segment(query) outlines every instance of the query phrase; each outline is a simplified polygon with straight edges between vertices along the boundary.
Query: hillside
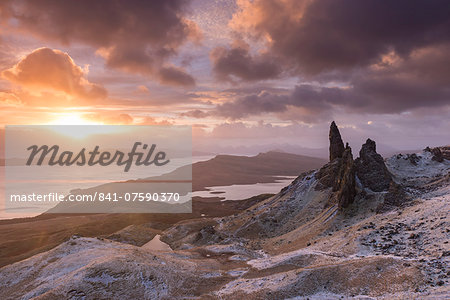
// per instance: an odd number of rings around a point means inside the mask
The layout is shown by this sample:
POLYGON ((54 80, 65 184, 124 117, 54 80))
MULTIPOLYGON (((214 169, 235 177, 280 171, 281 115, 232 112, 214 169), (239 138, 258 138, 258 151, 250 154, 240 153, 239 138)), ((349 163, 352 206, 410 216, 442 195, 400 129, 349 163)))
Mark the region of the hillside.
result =
MULTIPOLYGON (((271 151, 266 153, 261 153, 255 156, 218 155, 210 160, 199 162, 192 164, 192 191, 198 191, 203 190, 207 187, 216 186, 224 186, 236 184, 244 184, 267 183, 273 182, 283 176, 296 176, 301 173, 310 170, 318 168, 326 162, 325 160, 318 158, 294 154, 271 151)), ((147 179, 177 178, 177 174, 183 174, 190 171, 190 166, 181 167, 170 173, 156 177, 144 178, 147 179)))
MULTIPOLYGON (((54 213, 41 215, 33 218, 4 220, 0 220, 0 267, 15 262, 52 248, 65 241, 75 234, 92 237, 111 234, 128 226, 137 225, 151 222, 153 227, 158 230, 163 230, 175 223, 185 219, 197 218, 202 215, 215 216, 222 216, 236 213, 263 198, 257 197, 243 201, 231 201, 219 202, 219 198, 204 199, 195 196, 192 203, 193 214, 169 214, 58 214, 54 213)), ((291 154, 271 152, 252 157, 242 156, 221 155, 207 161, 194 163, 192 167, 193 177, 193 186, 200 190, 207 186, 264 182, 273 182, 276 178, 272 175, 286 176, 295 175, 305 170, 316 168, 321 164, 323 160, 291 154), (268 166, 263 165, 265 160, 268 166), (244 175, 237 176, 240 172, 244 175)), ((152 239, 151 234, 146 241, 152 239)), ((111 183, 104 186, 110 186, 115 184, 111 183)), ((103 187, 102 186, 93 188, 93 190, 103 187)))
POLYGON ((337 126, 333 123, 330 129, 330 161, 317 170, 301 173, 295 181, 275 195, 257 202, 241 212, 229 216, 210 218, 206 217, 182 221, 161 232, 161 240, 169 245, 172 250, 154 250, 104 238, 88 238, 76 236, 52 250, 0 269, 0 297, 5 299, 18 297, 46 299, 63 298, 83 298, 197 299, 449 299, 448 279, 450 254, 449 237, 450 163, 439 148, 427 149, 420 153, 394 156, 385 160, 377 153, 375 142, 369 139, 361 148, 358 158, 354 159, 350 146, 344 145, 337 126))
MULTIPOLYGON (((113 182, 96 186, 91 188, 72 190, 72 194, 114 193, 121 194, 128 192, 148 192, 149 188, 154 192, 175 192, 186 196, 192 187, 192 191, 206 190, 208 187, 263 183, 272 183, 280 179, 290 179, 285 177, 299 174, 299 173, 316 168, 325 162, 321 159, 292 154, 275 152, 267 152, 252 157, 242 156, 219 155, 212 159, 180 167, 172 172, 163 175, 119 182, 113 182), (172 180, 180 180, 180 184, 175 184, 172 180), (184 182, 192 177, 192 183, 184 182), (157 185, 150 183, 153 181, 159 181, 157 185)), ((78 213, 101 212, 141 212, 151 213, 155 212, 162 213, 185 213, 190 211, 189 206, 183 203, 153 202, 128 202, 120 198, 117 202, 97 202, 93 203, 79 202, 61 202, 47 212, 54 213, 61 213, 74 212, 78 213)))
POLYGON ((195 163, 192 168, 193 186, 194 191, 203 189, 210 186, 241 184, 247 184, 273 182, 276 178, 275 176, 296 176, 300 173, 320 167, 325 162, 323 159, 293 154, 271 151, 273 152, 261 153, 253 157, 241 156, 219 155, 208 161, 195 163))

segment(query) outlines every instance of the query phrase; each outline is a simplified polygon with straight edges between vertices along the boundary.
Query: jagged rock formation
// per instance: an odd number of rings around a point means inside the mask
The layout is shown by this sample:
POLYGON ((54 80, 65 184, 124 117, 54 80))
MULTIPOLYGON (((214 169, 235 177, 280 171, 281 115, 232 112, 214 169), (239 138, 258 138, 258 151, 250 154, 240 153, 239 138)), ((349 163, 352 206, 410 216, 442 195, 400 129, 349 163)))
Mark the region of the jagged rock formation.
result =
POLYGON ((332 191, 335 192, 330 198, 329 205, 336 203, 340 209, 347 207, 352 203, 356 194, 355 181, 355 168, 351 149, 347 142, 345 149, 338 127, 333 120, 330 126, 329 136, 330 144, 330 162, 324 166, 317 172, 316 177, 319 181, 316 187, 317 190, 332 187, 332 191))
POLYGON ((318 181, 318 182, 315 188, 317 190, 322 190, 333 187, 333 191, 337 191, 336 187, 338 186, 335 183, 337 178, 341 163, 341 159, 336 159, 326 164, 316 172, 315 176, 318 181))
POLYGON ((336 183, 337 193, 337 199, 339 208, 345 208, 349 206, 353 202, 356 195, 355 180, 355 170, 353 158, 351 149, 348 144, 343 154, 341 166, 339 172, 336 183))
POLYGON ((398 184, 393 181, 392 180, 389 186, 388 192, 384 198, 384 202, 376 209, 378 213, 386 211, 391 209, 395 206, 399 206, 405 202, 409 200, 409 198, 402 187, 398 184))
POLYGON ((334 121, 330 124, 329 137, 329 152, 330 162, 326 164, 321 168, 317 172, 315 177, 319 180, 315 190, 320 190, 328 188, 333 187, 333 191, 338 191, 338 177, 341 166, 343 153, 344 153, 344 146, 339 130, 334 121))
MULTIPOLYGON (((360 152, 360 157, 355 160, 355 164, 356 174, 364 188, 368 188, 375 192, 381 192, 388 191, 384 196, 384 200, 377 208, 377 212, 383 212, 399 206, 409 200, 409 199, 402 186, 394 182, 393 177, 387 168, 382 156, 376 152, 376 144, 372 139, 367 139, 366 143, 362 145, 360 152)), ((407 159, 415 166, 420 159, 416 154, 407 155, 407 159)))
POLYGON ((440 150, 444 159, 449 160, 450 160, 450 146, 442 146, 444 147, 439 147, 440 150))
MULTIPOLYGON (((330 128, 329 136, 330 140, 330 162, 325 165, 316 172, 315 176, 318 182, 314 189, 320 191, 328 188, 332 188, 332 193, 326 206, 331 206, 337 204, 340 211, 353 203, 357 194, 356 185, 356 175, 360 182, 363 188, 367 188, 375 192, 389 192, 384 195, 384 200, 378 207, 378 211, 385 211, 400 205, 408 200, 408 198, 402 187, 394 182, 391 174, 385 164, 383 157, 376 152, 376 145, 375 141, 368 139, 362 146, 357 159, 353 160, 351 148, 347 143, 344 149, 342 139, 338 128, 334 122, 332 122, 330 128)), ((407 157, 415 166, 417 163, 414 159, 416 155, 407 157)))
POLYGON ((439 147, 431 148, 428 147, 423 150, 429 152, 433 155, 432 159, 433 161, 442 162, 444 161, 444 156, 440 148, 439 147))
POLYGON ((406 160, 409 160, 413 165, 417 165, 420 160, 420 158, 416 155, 418 154, 413 153, 411 154, 407 154, 406 156, 406 160))
POLYGON ((334 121, 331 124, 329 134, 329 139, 330 143, 329 150, 330 161, 332 161, 336 158, 341 158, 343 155, 345 149, 344 146, 339 130, 334 121))
POLYGON ((433 148, 431 152, 433 155, 432 160, 439 162, 443 162, 444 160, 443 154, 442 153, 440 149, 436 147, 437 148, 433 148))
POLYGON ((383 159, 381 155, 376 152, 376 143, 370 139, 367 139, 366 143, 362 145, 362 147, 359 153, 359 158, 355 159, 356 174, 364 187, 369 187, 372 191, 377 192, 388 190, 389 187, 392 180, 392 176, 387 169, 383 159))

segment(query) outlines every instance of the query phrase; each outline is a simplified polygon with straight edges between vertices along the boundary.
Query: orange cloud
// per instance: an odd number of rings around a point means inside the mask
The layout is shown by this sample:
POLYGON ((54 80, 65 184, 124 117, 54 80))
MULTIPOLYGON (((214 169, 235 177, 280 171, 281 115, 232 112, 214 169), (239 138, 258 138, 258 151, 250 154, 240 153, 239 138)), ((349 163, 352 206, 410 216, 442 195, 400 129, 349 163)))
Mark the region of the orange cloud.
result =
POLYGON ((63 92, 68 95, 78 97, 85 99, 96 99, 106 97, 107 91, 100 85, 89 82, 86 78, 86 73, 81 67, 77 66, 70 56, 62 51, 45 48, 39 48, 29 54, 11 68, 2 72, 2 76, 6 79, 12 82, 28 88, 40 90, 51 90, 63 92))
POLYGON ((0 107, 18 107, 23 106, 23 103, 20 98, 15 95, 16 94, 5 92, 0 92, 0 107))
POLYGON ((114 125, 134 125, 132 124, 141 125, 155 125, 166 126, 173 125, 172 121, 166 120, 158 120, 150 116, 144 116, 134 117, 126 113, 122 113, 118 114, 113 112, 103 111, 101 112, 84 114, 82 118, 85 120, 90 121, 97 122, 105 124, 114 125))
POLYGON ((150 93, 149 89, 144 85, 140 85, 137 87, 137 91, 141 93, 148 94, 150 93))
POLYGON ((139 123, 141 125, 157 125, 166 126, 173 125, 172 121, 164 120, 159 121, 152 117, 148 116, 147 116, 143 118, 142 118, 139 123))
POLYGON ((13 28, 33 35, 46 41, 51 40, 60 42, 65 45, 79 42, 96 48, 99 54, 105 58, 108 67, 128 72, 142 74, 156 79, 164 84, 187 86, 193 86, 195 82, 194 78, 183 69, 175 66, 171 66, 171 61, 180 55, 180 48, 188 42, 198 44, 202 36, 199 28, 196 23, 186 18, 189 14, 189 0, 146 1, 136 0, 121 0, 117 1, 103 0, 91 1, 87 0, 71 1, 62 1, 44 0, 40 1, 24 0, 19 3, 12 1, 0 1, 0 11, 1 21, 10 22, 13 28))
POLYGON ((115 114, 95 113, 90 113, 92 114, 87 114, 83 116, 83 119, 90 121, 101 122, 99 123, 114 125, 128 125, 133 123, 134 119, 128 114, 123 113, 121 114, 115 114))

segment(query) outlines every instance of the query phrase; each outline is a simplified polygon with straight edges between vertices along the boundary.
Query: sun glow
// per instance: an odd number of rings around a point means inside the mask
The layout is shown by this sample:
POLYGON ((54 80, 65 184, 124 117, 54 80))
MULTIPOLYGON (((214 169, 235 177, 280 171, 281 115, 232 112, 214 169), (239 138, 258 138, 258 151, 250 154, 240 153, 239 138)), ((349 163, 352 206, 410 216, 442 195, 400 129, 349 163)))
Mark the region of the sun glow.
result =
POLYGON ((103 123, 84 119, 82 114, 74 113, 61 113, 56 119, 46 124, 46 125, 50 125, 51 129, 56 132, 65 136, 77 139, 82 139, 95 134, 108 134, 117 132, 119 130, 118 126, 107 126, 103 123), (65 125, 63 126, 53 126, 55 125, 65 125))
POLYGON ((54 120, 46 124, 49 125, 103 125, 103 123, 93 121, 84 119, 82 115, 77 113, 62 113, 54 120))

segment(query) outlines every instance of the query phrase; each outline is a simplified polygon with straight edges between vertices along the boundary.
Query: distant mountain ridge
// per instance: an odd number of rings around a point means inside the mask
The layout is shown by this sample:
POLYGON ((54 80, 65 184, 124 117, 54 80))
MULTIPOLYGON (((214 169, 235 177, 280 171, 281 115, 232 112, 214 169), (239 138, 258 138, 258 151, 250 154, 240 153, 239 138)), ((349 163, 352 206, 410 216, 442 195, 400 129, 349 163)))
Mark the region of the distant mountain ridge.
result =
MULTIPOLYGON (((71 191, 72 194, 116 193, 121 194, 127 191, 137 192, 146 190, 145 181, 167 181, 192 179, 192 191, 201 191, 213 186, 226 186, 243 184, 272 183, 290 176, 296 176, 300 173, 318 168, 326 162, 322 159, 286 153, 274 152, 268 152, 249 157, 245 156, 219 155, 211 159, 180 167, 173 171, 162 175, 119 182, 112 182, 85 189, 76 189, 71 191)), ((122 199, 115 203, 105 202, 88 203, 80 202, 61 202, 47 212, 53 213, 86 212, 113 212, 120 207, 122 212, 126 212, 130 204, 122 199)), ((183 204, 170 204, 163 202, 132 203, 136 205, 144 205, 148 212, 180 212, 187 209, 183 204)), ((157 186, 153 186, 152 191, 157 192, 156 188, 161 187, 161 192, 167 190, 172 183, 161 183, 157 186)), ((186 190, 180 191, 180 195, 184 195, 186 190)), ((141 206, 138 210, 143 209, 141 206)))
POLYGON ((159 176, 144 178, 146 180, 160 180, 177 178, 178 177, 183 178, 187 172, 192 172, 192 191, 198 191, 205 190, 206 187, 221 186, 227 186, 237 184, 245 184, 268 183, 274 182, 284 176, 296 176, 303 172, 318 168, 326 162, 324 159, 288 153, 271 151, 253 156, 219 155, 206 161, 197 162, 191 165, 185 166, 178 168, 172 172, 159 176))
POLYGON ((200 190, 210 186, 219 186, 237 184, 247 184, 273 182, 280 176, 296 176, 303 172, 314 169, 324 164, 325 160, 318 158, 288 153, 269 151, 271 152, 261 153, 255 156, 250 157, 246 156, 219 155, 207 161, 194 163, 192 166, 193 191, 200 190))

